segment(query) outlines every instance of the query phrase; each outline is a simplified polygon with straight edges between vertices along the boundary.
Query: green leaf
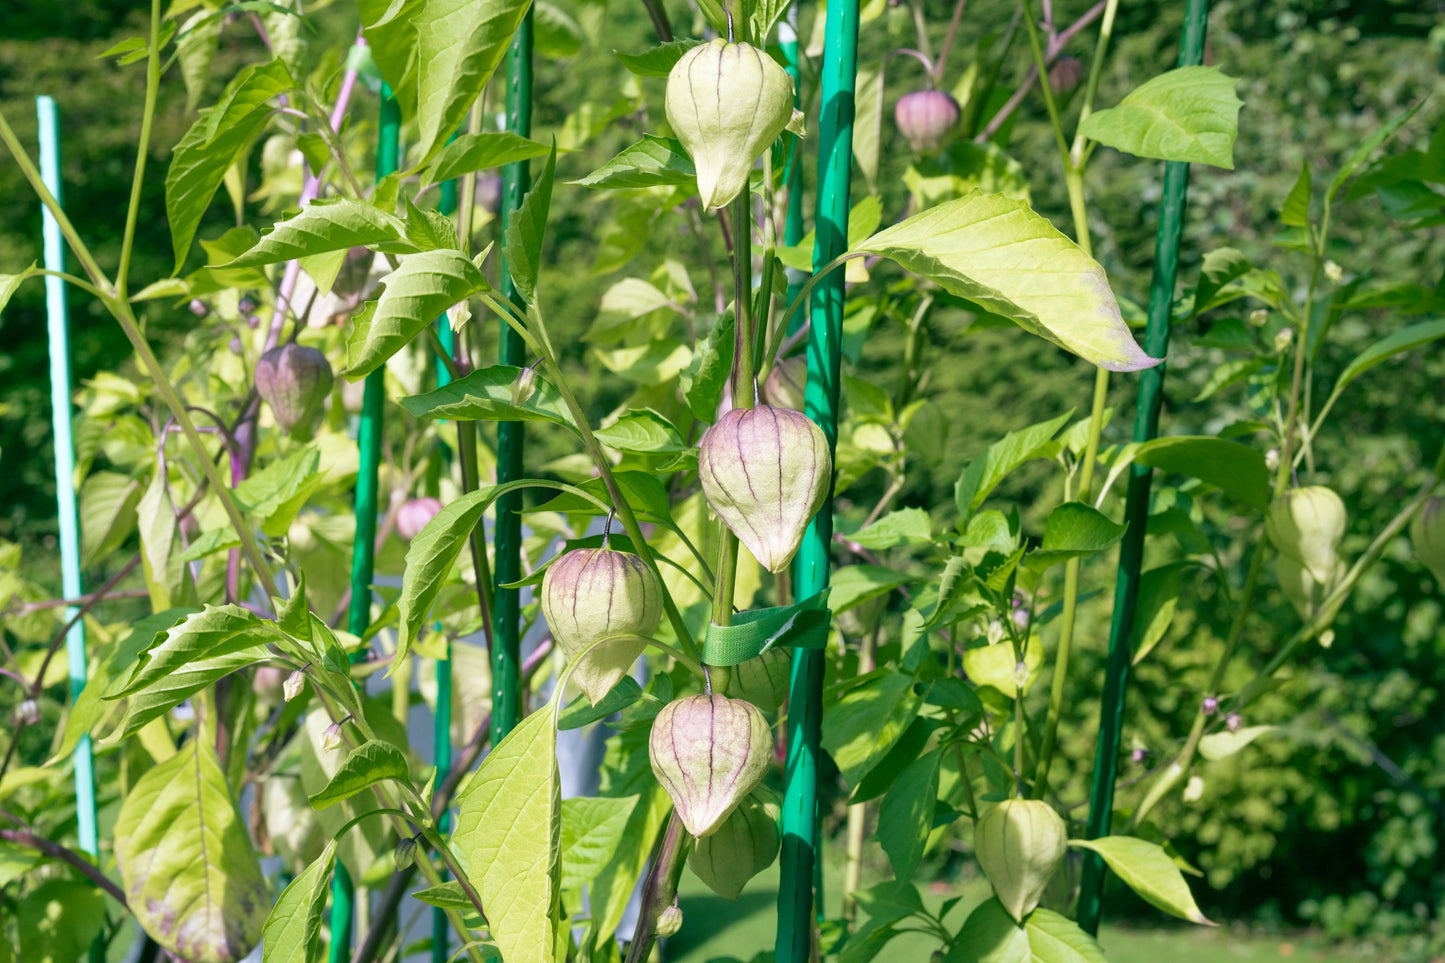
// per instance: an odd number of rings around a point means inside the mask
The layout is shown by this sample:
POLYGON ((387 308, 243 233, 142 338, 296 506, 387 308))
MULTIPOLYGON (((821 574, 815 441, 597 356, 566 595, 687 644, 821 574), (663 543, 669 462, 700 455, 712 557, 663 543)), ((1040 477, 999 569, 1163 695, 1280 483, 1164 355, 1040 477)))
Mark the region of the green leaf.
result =
POLYGON ((262 532, 273 539, 287 534, 294 519, 323 478, 320 468, 320 448, 313 444, 295 450, 282 459, 270 463, 241 482, 235 489, 235 497, 247 513, 260 521, 262 532))
POLYGON ((166 214, 171 229, 176 271, 183 265, 202 217, 230 167, 249 149, 271 115, 270 101, 295 86, 283 61, 277 59, 268 64, 247 66, 233 79, 215 106, 204 111, 175 147, 166 178, 166 214))
POLYGON ((439 885, 415 892, 413 896, 422 902, 445 909, 457 909, 467 911, 474 910, 474 906, 459 882, 455 881, 449 881, 439 885))
POLYGON ((21 284, 36 273, 36 266, 34 262, 23 271, 11 275, 0 274, 0 314, 2 314, 9 301, 21 284))
POLYGON ((404 224, 400 219, 365 202, 344 198, 312 200, 297 213, 263 234, 257 244, 222 267, 229 268, 257 267, 330 252, 344 252, 353 247, 364 246, 394 253, 411 253, 415 248, 406 241, 404 224))
POLYGON ((765 44, 774 26, 793 4, 794 0, 757 0, 751 7, 750 22, 751 26, 750 35, 765 44))
POLYGON ((1056 418, 1008 434, 1001 440, 993 444, 980 456, 972 460, 960 475, 955 487, 955 500, 961 519, 967 519, 983 502, 1000 481, 1021 464, 1040 455, 1042 450, 1074 413, 1071 409, 1056 418))
POLYGON ((467 493, 445 505, 411 541, 406 554, 401 595, 398 602, 399 619, 397 651, 393 664, 400 665, 416 637, 445 581, 493 497, 494 488, 486 488, 467 493))
MULTIPOLYGON (((614 479, 623 498, 638 516, 640 521, 660 523, 670 528, 674 526, 667 491, 655 474, 639 471, 614 472, 614 479)), ((591 501, 568 492, 564 492, 547 502, 528 511, 603 515, 607 513, 591 501)), ((606 505, 612 502, 611 495, 601 479, 592 479, 576 487, 597 497, 606 505)))
POLYGON ((1311 223, 1309 219, 1312 185, 1311 171, 1307 159, 1303 164, 1299 176, 1286 198, 1281 213, 1281 223, 1287 226, 1306 227, 1311 223))
POLYGON ((853 253, 868 252, 893 259, 906 269, 934 281, 951 294, 969 300, 985 310, 1004 317, 1099 366, 1116 371, 1135 371, 1160 363, 1142 352, 1123 320, 1102 267, 1021 200, 1001 195, 975 192, 917 214, 864 240, 853 253))
MULTIPOLYGON (((967 678, 979 686, 990 686, 1012 699, 1018 691, 1018 664, 1012 647, 1006 640, 990 645, 984 645, 966 650, 963 654, 962 663, 967 678)), ((1040 645, 1029 645, 1024 652, 1023 670, 1025 674, 1022 688, 1026 692, 1036 679, 1042 662, 1042 654, 1040 645)))
POLYGON ((158 611, 185 604, 194 598, 189 571, 181 561, 179 525, 164 471, 156 471, 137 506, 137 526, 140 538, 143 571, 153 610, 158 611))
POLYGON ((885 593, 913 580, 908 574, 879 566, 863 565, 852 565, 837 570, 832 574, 829 606, 835 615, 885 593))
POLYGON ((923 702, 912 676, 889 671, 849 688, 839 699, 825 698, 821 742, 833 758, 849 787, 856 788, 864 776, 882 760, 912 722, 923 702))
MULTIPOLYGON (((14 909, 19 939, 20 959, 28 963, 76 963, 84 957, 91 944, 100 934, 106 918, 106 900, 101 891, 93 885, 64 879, 52 879, 42 883, 24 897, 14 909)), ((7 935, 0 933, 0 943, 8 943, 7 935)))
POLYGON ((556 147, 554 143, 544 168, 522 200, 520 207, 507 223, 503 248, 504 264, 517 291, 527 300, 534 300, 542 247, 550 204, 556 161, 556 147))
POLYGON ((971 913, 951 945, 943 963, 1105 963, 1104 954, 1093 938, 1064 916, 1043 908, 1034 909, 1021 926, 1012 919, 996 898, 991 898, 971 913))
POLYGON ((272 909, 264 927, 264 950, 262 963, 314 963, 320 957, 318 952, 321 917, 329 891, 336 858, 336 844, 334 840, 327 844, 321 855, 287 886, 272 909))
POLYGON ((1163 471, 1192 476, 1217 487, 1243 504, 1262 510, 1267 509, 1270 497, 1269 476, 1263 455, 1255 449, 1238 442, 1207 436, 1176 436, 1156 439, 1140 444, 1134 454, 1134 461, 1163 471))
POLYGON ((569 15, 558 7, 544 0, 535 0, 533 8, 533 22, 535 52, 537 56, 553 59, 572 59, 582 51, 582 34, 580 25, 569 15))
POLYGON ((127 696, 149 687, 187 664, 221 656, 263 645, 274 637, 272 630, 255 614, 237 605, 229 604, 221 606, 207 606, 204 610, 194 613, 162 635, 157 635, 151 647, 142 654, 127 682, 111 698, 127 696))
POLYGON ((848 540, 870 550, 883 550, 903 545, 924 544, 932 540, 931 522, 927 511, 917 508, 907 508, 889 513, 865 528, 848 536, 848 540))
POLYGON ((645 408, 628 412, 611 425, 593 432, 599 442, 618 451, 648 454, 683 452, 690 448, 674 425, 652 409, 645 408))
POLYGON ((1070 840, 1070 846, 1091 850, 1101 855, 1111 870, 1146 902, 1172 915, 1198 924, 1213 925, 1200 911, 1178 866, 1161 846, 1135 837, 1110 836, 1092 840, 1070 840))
POLYGON ((368 740, 349 752, 345 760, 322 791, 308 797, 312 808, 319 810, 356 795, 384 779, 406 780, 409 776, 407 761, 403 753, 393 745, 376 740, 368 740))
POLYGON ((1163 637, 1174 615, 1180 587, 1180 573, 1187 563, 1173 563, 1149 570, 1140 576, 1130 647, 1133 654, 1133 664, 1138 665, 1163 637))
POLYGON ((553 712, 545 708, 528 715, 484 760, 458 800, 459 812, 453 842, 462 852, 486 910, 491 932, 508 963, 549 963, 556 959, 561 807, 553 712))
POLYGON ((1405 125, 1426 102, 1429 98, 1422 98, 1415 105, 1392 119, 1364 139, 1337 173, 1326 193, 1325 202, 1327 211, 1341 187, 1370 156, 1375 150, 1391 138, 1405 125))
POLYGON ((1355 379, 1365 372, 1391 358, 1420 346, 1445 337, 1445 319, 1418 323, 1405 328, 1390 335, 1372 345, 1354 359, 1341 374, 1332 390, 1328 405, 1355 379))
POLYGON ((920 863, 932 827, 939 787, 939 773, 942 750, 934 750, 917 759, 902 772, 884 797, 879 809, 877 839, 887 856, 897 880, 905 881, 910 879, 920 863))
POLYGON ((1237 132, 1239 108, 1243 105, 1234 92, 1236 82, 1217 67, 1187 66, 1171 70, 1144 83, 1126 95, 1117 107, 1101 110, 1090 115, 1080 126, 1080 134, 1135 156, 1190 163, 1203 163, 1233 170, 1233 147, 1237 132))
MULTIPOLYGON (((873 766, 854 789, 848 801, 853 804, 865 802, 887 793, 903 771, 915 761, 926 747, 931 735, 943 724, 941 720, 921 716, 915 717, 887 754, 873 766)), ((948 680, 957 682, 960 687, 966 686, 960 680, 948 680)), ((939 688, 936 682, 932 689, 939 688)), ((976 695, 973 701, 978 702, 976 695)))
POLYGON ((729 378, 735 349, 734 320, 729 314, 713 329, 695 351, 688 367, 679 375, 679 383, 692 415, 707 425, 715 421, 722 392, 729 378))
POLYGON ((1206 759, 1213 761, 1225 758, 1236 753, 1250 744, 1262 735, 1274 731, 1277 727, 1270 725, 1257 725, 1259 726, 1244 727, 1234 731, 1225 730, 1204 736, 1200 739, 1199 752, 1206 759))
POLYGON ((429 162, 444 146, 447 139, 461 125, 470 108, 493 75, 531 3, 527 0, 411 0, 400 4, 393 0, 387 13, 398 12, 397 21, 415 29, 414 69, 421 164, 429 162))
POLYGON ((515 385, 524 368, 505 365, 498 365, 474 371, 462 378, 429 392, 402 398, 399 404, 416 418, 432 417, 463 421, 481 420, 494 421, 528 421, 547 422, 572 427, 572 420, 556 387, 538 375, 534 382, 535 390, 525 399, 516 400, 515 385))
POLYGON ((680 143, 674 139, 645 135, 643 140, 628 147, 597 169, 573 183, 594 188, 643 188, 667 185, 695 185, 696 172, 692 160, 680 143))
POLYGON ((576 729, 601 720, 630 706, 642 697, 642 689, 635 679, 627 675, 594 706, 586 695, 580 695, 561 711, 558 722, 558 730, 576 729))
POLYGON ((561 803, 560 856, 559 888, 580 894, 609 863, 621 844, 626 829, 640 796, 591 798, 583 797, 567 799, 561 803))
POLYGON ((444 147, 433 163, 426 177, 427 184, 450 180, 468 174, 546 155, 551 151, 549 146, 509 131, 462 134, 444 147))
POLYGON ((383 280, 385 288, 376 302, 369 326, 354 358, 349 357, 350 367, 344 374, 349 380, 356 381, 376 370, 447 309, 472 296, 491 289, 481 271, 463 252, 456 250, 436 250, 410 255, 403 259, 399 268, 383 280))
POLYGON ((614 50, 614 55, 636 76, 666 78, 671 70, 687 51, 701 42, 693 39, 677 39, 654 46, 640 54, 627 54, 614 50))
POLYGON ((135 531, 137 523, 137 506, 144 493, 144 489, 138 480, 122 474, 102 471, 90 475, 83 484, 80 495, 80 516, 81 540, 84 548, 82 566, 90 567, 119 547, 135 531))
POLYGON ((126 706, 127 712, 123 724, 108 738, 107 742, 119 742, 166 713, 202 689, 239 670, 252 667, 268 658, 270 653, 264 646, 255 646, 240 651, 191 662, 144 689, 128 697, 126 706))
POLYGON ((201 10, 186 21, 177 39, 176 58, 180 61, 182 77, 186 91, 186 110, 191 111, 196 109, 211 74, 210 66, 217 47, 224 17, 201 10))
POLYGON ((1027 555, 1024 563, 1027 568, 1041 572, 1058 563, 1092 554, 1111 547, 1122 538, 1127 525, 1115 523, 1104 514, 1081 502, 1066 502, 1056 506, 1047 519, 1041 547, 1027 555))
POLYGON ((114 828, 115 854, 130 909, 141 925, 168 952, 192 960, 220 963, 242 959, 261 937, 271 899, 257 856, 213 749, 207 739, 192 739, 169 758, 143 774, 124 799, 114 828))

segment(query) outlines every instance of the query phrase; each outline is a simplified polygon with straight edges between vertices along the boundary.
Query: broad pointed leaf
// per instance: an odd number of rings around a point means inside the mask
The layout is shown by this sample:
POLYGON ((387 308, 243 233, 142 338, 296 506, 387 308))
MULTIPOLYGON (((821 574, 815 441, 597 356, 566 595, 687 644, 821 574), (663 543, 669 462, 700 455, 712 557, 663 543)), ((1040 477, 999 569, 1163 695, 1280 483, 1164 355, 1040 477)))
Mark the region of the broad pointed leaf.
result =
POLYGON ((461 135, 446 146, 436 158, 427 177, 428 183, 450 180, 467 174, 549 154, 550 146, 507 131, 461 135))
POLYGON ((1135 837, 1109 836, 1092 840, 1070 840, 1070 846, 1092 850, 1102 856, 1111 870, 1143 899, 1158 908, 1177 917, 1199 924, 1212 925, 1198 908, 1179 867, 1160 845, 1135 837))
POLYGON ((405 780, 409 775, 406 756, 392 744, 376 740, 369 740, 349 752, 344 762, 321 791, 308 798, 314 809, 323 809, 356 795, 384 779, 405 780))
POLYGON ((258 243, 223 267, 230 268, 255 267, 331 252, 346 251, 353 247, 364 246, 394 253, 407 253, 414 249, 405 239, 405 227, 400 219, 365 202, 344 198, 312 201, 293 216, 276 224, 274 228, 262 235, 258 243))
POLYGON ((355 382, 376 370, 447 309, 476 294, 490 289, 479 268, 459 250, 434 250, 405 257, 398 269, 384 279, 385 289, 377 300, 361 345, 345 376, 355 382))
POLYGON ((329 891, 336 858, 336 845, 334 840, 327 844, 321 855, 287 886, 272 909, 264 927, 263 963, 315 963, 319 958, 319 938, 321 917, 329 891))
POLYGON ((445 580, 492 499, 492 488, 471 491, 448 504, 430 520, 411 542, 407 552, 399 608, 398 650, 393 665, 402 664, 445 580))
POLYGON ((1213 66, 1184 66, 1151 79, 1126 95, 1118 106, 1093 113, 1081 124, 1080 133, 1109 146, 1138 156, 1174 161, 1204 163, 1233 170, 1233 149, 1241 103, 1234 91, 1237 82, 1213 66))
POLYGON ((208 606, 157 637, 152 646, 144 652, 123 688, 112 694, 112 698, 131 695, 150 686, 189 663, 230 654, 265 644, 274 637, 271 629, 256 615, 240 606, 229 604, 220 606, 208 606))
POLYGON ((559 390, 540 376, 535 379, 533 392, 524 399, 518 397, 514 387, 524 368, 506 365, 498 365, 476 371, 432 391, 400 399, 401 406, 415 417, 435 417, 456 420, 523 421, 539 421, 571 426, 573 421, 565 408, 559 390))
POLYGON ((544 168, 522 200, 520 207, 507 224, 503 251, 505 268, 518 292, 527 300, 534 300, 542 247, 550 204, 556 161, 556 148, 554 144, 544 168))

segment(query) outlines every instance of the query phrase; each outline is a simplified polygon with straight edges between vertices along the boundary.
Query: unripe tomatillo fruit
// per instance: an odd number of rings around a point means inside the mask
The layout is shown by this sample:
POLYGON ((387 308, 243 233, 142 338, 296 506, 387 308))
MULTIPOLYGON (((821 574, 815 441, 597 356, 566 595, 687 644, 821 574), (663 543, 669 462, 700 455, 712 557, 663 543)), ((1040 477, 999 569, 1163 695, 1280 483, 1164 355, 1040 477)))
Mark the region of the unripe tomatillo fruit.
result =
POLYGON ((666 938, 676 935, 681 929, 684 919, 682 910, 674 903, 663 909, 659 915, 655 925, 656 935, 660 938, 666 938))
POLYGON ((761 393, 765 403, 777 407, 800 411, 804 410, 805 391, 807 376, 806 359, 800 355, 791 358, 779 360, 770 371, 762 386, 761 393))
POLYGON ((793 83, 786 71, 764 51, 745 43, 731 44, 720 38, 690 49, 669 72, 665 101, 666 116, 677 137, 694 161, 701 202, 706 210, 721 208, 745 190, 755 161, 787 127, 793 116, 793 83))
POLYGON ((409 499, 398 511, 395 524, 398 535, 405 540, 409 541, 416 537, 422 530, 444 507, 440 499, 433 497, 409 499))
POLYGON ((1302 565, 1316 581, 1326 584, 1334 573, 1338 559, 1337 550, 1344 533, 1347 518, 1344 504, 1337 494, 1324 486, 1308 486, 1294 489, 1275 499, 1269 508, 1266 520, 1266 533, 1282 555, 1302 565))
POLYGON ((1410 528, 1410 538, 1418 558, 1445 588, 1445 497, 1437 496, 1427 500, 1412 521, 1410 528))
POLYGON ((1343 561, 1337 560, 1329 581, 1319 582, 1302 563, 1281 554, 1277 564, 1277 574, 1282 591, 1304 620, 1309 620, 1318 612, 1325 597, 1333 586, 1345 573, 1347 567, 1343 561))
POLYGON ((900 97, 895 106, 895 122, 915 153, 926 153, 936 151, 942 144, 949 132, 960 119, 961 111, 957 102, 947 93, 935 90, 924 90, 910 93, 900 97))
MULTIPOLYGON (((662 614, 661 586, 656 575, 638 555, 604 547, 575 549, 550 564, 542 582, 540 606, 554 639, 569 661, 577 659, 592 643, 615 635, 649 636, 659 625, 662 614)), ((574 668, 571 678, 595 705, 622 679, 645 650, 645 641, 621 639, 595 648, 574 668)))
POLYGON ((728 411, 704 434, 699 447, 699 478, 708 505, 765 568, 775 573, 784 570, 800 546, 806 526, 825 501, 832 479, 832 461, 826 437, 816 424, 800 412, 768 405, 728 411))
POLYGON ((732 812, 715 833, 697 840, 687 861, 688 867, 714 892, 726 899, 736 899, 749 880, 772 864, 779 852, 781 838, 779 828, 781 805, 776 793, 760 784, 732 812))
POLYGON ((1039 800, 1009 799, 999 803, 983 815, 976 826, 974 843, 976 856, 1003 907, 1015 920, 1021 922, 1038 904, 1047 886, 1062 864, 1067 850, 1067 829, 1063 820, 1050 804, 1039 800))
POLYGON ((332 369, 324 354, 317 349, 290 343, 265 352, 258 361, 255 374, 255 383, 258 394, 271 406, 277 423, 289 433, 300 426, 302 433, 309 433, 310 423, 319 411, 333 384, 332 369))
POLYGON ((728 695, 746 700, 765 712, 773 712, 781 707, 788 695, 792 660, 789 650, 785 648, 772 648, 755 657, 732 667, 732 672, 726 688, 728 695))
POLYGON ((768 771, 773 746, 770 729, 762 712, 748 702, 714 694, 699 694, 675 700, 664 707, 655 718, 649 739, 649 754, 652 770, 669 796, 687 831, 700 838, 714 833, 768 771))

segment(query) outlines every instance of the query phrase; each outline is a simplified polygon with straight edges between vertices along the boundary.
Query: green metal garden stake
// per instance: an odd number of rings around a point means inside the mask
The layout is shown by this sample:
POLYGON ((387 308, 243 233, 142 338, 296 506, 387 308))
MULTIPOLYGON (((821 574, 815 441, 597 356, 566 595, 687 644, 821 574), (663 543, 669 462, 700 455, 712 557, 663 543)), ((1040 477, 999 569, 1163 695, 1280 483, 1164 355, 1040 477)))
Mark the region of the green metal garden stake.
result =
MULTIPOLYGON (((795 649, 788 702, 785 792, 782 815, 781 879, 778 898, 777 963, 805 963, 810 959, 817 838, 816 790, 820 733, 823 653, 810 649, 795 649)), ((855 99, 859 0, 834 0, 828 4, 822 78, 814 266, 816 272, 846 250, 855 99)), ((831 451, 836 447, 844 287, 844 274, 835 270, 816 286, 811 297, 805 411, 824 430, 831 451)), ((831 485, 829 496, 807 530, 793 569, 796 598, 809 598, 829 585, 829 548, 833 535, 831 485)))
MULTIPOLYGON (((784 170, 784 179, 787 191, 787 204, 783 242, 787 246, 797 246, 803 239, 802 140, 794 135, 787 135, 783 142, 791 146, 790 162, 784 170)), ((784 20, 778 26, 779 45, 786 61, 786 69, 794 82, 794 108, 801 108, 801 73, 797 32, 798 22, 798 3, 790 7, 784 20)), ((792 304, 805 281, 805 275, 793 269, 787 269, 788 286, 784 304, 792 304)), ((790 322, 789 335, 802 325, 802 313, 798 312, 790 322)))
MULTIPOLYGON (((358 432, 359 465, 355 491, 355 524, 348 623, 348 629, 353 635, 362 636, 370 625, 376 529, 378 510, 379 470, 383 421, 385 367, 366 376, 358 432)), ((354 913, 354 888, 346 868, 338 860, 333 877, 329 960, 333 963, 349 961, 354 913)), ((400 108, 389 86, 383 84, 381 91, 379 138, 374 169, 378 180, 397 170, 400 152, 400 108)))
MULTIPOLYGON (((521 695, 519 637, 520 617, 519 590, 501 587, 520 579, 521 491, 501 495, 496 502, 495 550, 494 638, 491 656, 493 693, 492 745, 496 747, 519 720, 521 695)), ((508 129, 522 136, 531 136, 533 20, 529 9, 513 39, 507 57, 506 115, 508 129)), ((497 484, 505 484, 523 477, 523 422, 498 422, 497 484)), ((503 170, 502 227, 504 233, 512 212, 517 210, 529 185, 529 162, 522 161, 507 165, 503 170)), ((499 317, 499 363, 507 365, 526 364, 524 346, 519 335, 499 317)), ((520 305, 522 300, 503 261, 500 294, 520 305)))
MULTIPOLYGON (((68 599, 83 595, 78 508, 74 477, 75 468, 71 408, 71 365, 67 295, 63 279, 49 274, 45 278, 50 365, 53 439, 63 594, 68 599)), ((77 831, 80 850, 99 860, 92 742, 89 735, 83 735, 72 752, 73 776, 77 802, 77 831)), ((42 180, 57 202, 63 204, 58 115, 55 101, 47 96, 36 97, 42 180)), ((86 685, 87 669, 84 619, 77 620, 66 637, 70 697, 73 704, 86 685)), ((62 273, 65 269, 64 241, 56 218, 45 207, 42 225, 45 269, 62 273)), ((105 957, 99 941, 91 947, 91 960, 95 963, 105 957)), ((79 608, 70 605, 65 611, 66 621, 73 619, 79 608)))
MULTIPOLYGON (((1130 469, 1125 512, 1127 527, 1121 546, 1101 708, 1100 728, 1091 793, 1087 837, 1092 839, 1108 835, 1111 823, 1126 688, 1132 659, 1131 640, 1137 602, 1147 522, 1152 470, 1135 462, 1130 469)), ((1189 170, 1187 162, 1166 162, 1144 350, 1156 358, 1167 354, 1189 170)), ((1141 371, 1133 440, 1141 443, 1156 437, 1161 404, 1164 364, 1141 371)), ((1096 935, 1101 915, 1106 866, 1098 853, 1085 852, 1078 911, 1079 926, 1096 935)), ((1207 0, 1188 0, 1180 67, 1201 64, 1207 20, 1207 0)))

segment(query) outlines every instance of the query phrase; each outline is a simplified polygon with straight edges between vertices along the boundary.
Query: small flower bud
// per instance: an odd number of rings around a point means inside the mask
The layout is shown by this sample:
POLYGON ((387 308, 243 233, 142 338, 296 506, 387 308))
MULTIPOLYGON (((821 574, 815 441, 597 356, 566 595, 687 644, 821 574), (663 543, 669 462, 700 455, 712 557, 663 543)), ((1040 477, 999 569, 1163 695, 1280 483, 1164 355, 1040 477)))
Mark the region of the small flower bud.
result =
POLYGON ((1202 700, 1201 709, 1202 713, 1206 716, 1211 716, 1218 710, 1218 700, 1216 696, 1207 696, 1202 700))
POLYGON ((1059 869, 1067 852, 1067 826, 1052 806, 1040 800, 1010 799, 997 804, 982 816, 975 829, 975 853, 1001 904, 1015 920, 1021 922, 1038 904, 1044 891, 1059 869))
POLYGON ((655 719, 649 738, 649 759, 654 773, 671 798, 687 831, 700 838, 717 832, 731 813, 766 774, 772 756, 773 742, 770 728, 762 712, 748 702, 719 695, 698 695, 678 699, 663 707, 655 719))
POLYGON ((1136 747, 1132 750, 1130 755, 1131 761, 1135 764, 1141 764, 1147 759, 1148 753, 1145 749, 1136 747))
POLYGON ((1190 777, 1182 794, 1182 798, 1184 802, 1189 803, 1197 802, 1203 796, 1205 789, 1205 783, 1202 777, 1196 775, 1190 777))
POLYGON ((37 700, 28 697, 20 703, 17 710, 17 721, 26 725, 35 725, 41 721, 41 713, 37 700))
POLYGON ((1335 637, 1335 633, 1333 629, 1326 629, 1318 636, 1318 641, 1323 648, 1328 648, 1332 647, 1335 637))
POLYGON ((656 924, 656 935, 661 938, 673 937, 681 929, 683 922, 683 913, 674 901, 673 905, 666 906, 658 917, 656 924))
POLYGON ((254 299, 249 296, 244 296, 238 300, 238 312, 242 315, 248 315, 255 311, 257 305, 254 299))
POLYGON ((1260 308, 1251 311, 1247 317, 1249 324, 1256 327, 1261 327, 1268 321, 1269 313, 1267 309, 1260 308))
POLYGON ((299 426, 303 434, 309 433, 310 422, 319 411, 333 384, 332 369, 324 354, 316 349, 292 343, 266 351, 256 365, 255 382, 257 391, 273 410, 277 424, 289 433, 299 426))
POLYGON ((342 744, 342 728, 341 723, 333 723, 324 730, 321 741, 323 750, 333 752, 340 748, 342 744))
POLYGON ((471 318, 472 313, 469 305, 465 300, 446 309, 445 313, 451 329, 454 333, 460 332, 471 318))
POLYGON ((1239 714, 1235 713, 1230 713, 1226 718, 1226 728, 1231 732, 1236 732, 1241 728, 1242 720, 1239 714))
POLYGON ((824 503, 831 483, 833 464, 826 437, 813 421, 797 411, 765 405, 750 409, 735 409, 726 413, 704 434, 699 447, 699 477, 708 505, 766 569, 776 573, 785 569, 800 546, 807 525, 824 503))
POLYGON ((537 377, 535 368, 530 366, 522 369, 513 382, 511 400, 513 405, 522 405, 535 394, 537 377))
POLYGON ((747 189, 749 175, 758 157, 779 137, 793 118, 793 82, 785 70, 766 52, 746 43, 732 44, 719 38, 688 50, 669 73, 665 98, 666 116, 677 137, 694 161, 700 199, 706 211, 722 207, 747 189))
POLYGON ((305 681, 304 673, 299 670, 294 670, 286 679, 283 684, 283 693, 284 701, 289 702, 295 699, 301 694, 305 681))
POLYGON ((1337 284, 1342 280, 1343 274, 1343 270, 1341 266, 1332 260, 1326 260, 1323 266, 1323 272, 1328 280, 1332 283, 1337 284))
POLYGON ((1274 351, 1282 353, 1287 350, 1293 341, 1294 335, 1294 328, 1282 328, 1275 336, 1273 343, 1274 351))
POLYGON ((205 317, 209 311, 208 305, 202 299, 197 298, 191 300, 188 305, 190 312, 197 317, 205 317))
MULTIPOLYGON (((573 550, 550 564, 544 577, 540 597, 541 611, 557 644, 569 661, 578 659, 596 641, 617 635, 648 637, 656 630, 662 618, 662 589, 656 575, 638 555, 606 548, 573 550)), ((572 679, 595 705, 623 678, 646 649, 644 641, 621 639, 594 648, 573 670, 572 679)))
POLYGON ((407 837, 398 842, 395 851, 395 868, 399 871, 409 868, 415 863, 418 846, 417 837, 407 837))
POLYGON ((1271 448, 1266 453, 1265 458, 1267 469, 1272 473, 1278 469, 1280 458, 1280 452, 1278 448, 1271 448))
POLYGON ((398 511, 396 519, 396 531, 401 538, 408 541, 416 537, 444 506, 439 499, 431 497, 408 500, 398 511))

